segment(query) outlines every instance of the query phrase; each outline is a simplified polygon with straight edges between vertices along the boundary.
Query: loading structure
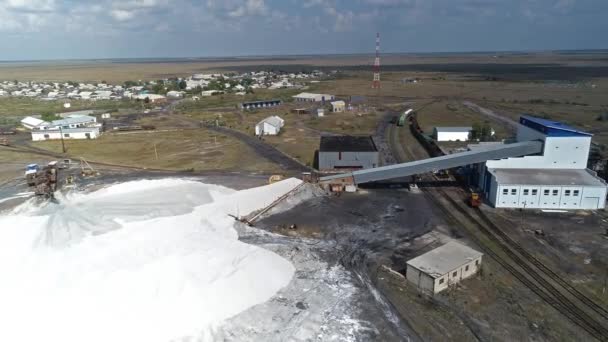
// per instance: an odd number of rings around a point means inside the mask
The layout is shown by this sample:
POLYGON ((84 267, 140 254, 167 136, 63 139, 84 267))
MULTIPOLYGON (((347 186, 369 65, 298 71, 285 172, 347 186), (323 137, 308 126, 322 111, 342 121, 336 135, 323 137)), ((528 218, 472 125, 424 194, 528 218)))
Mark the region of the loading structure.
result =
POLYGON ((486 162, 486 161, 531 155, 542 153, 544 144, 540 141, 525 141, 509 144, 497 145, 486 148, 482 150, 470 151, 410 162, 368 169, 359 170, 341 174, 328 176, 319 178, 321 183, 330 184, 352 184, 357 185, 372 182, 382 181, 430 172, 486 162))

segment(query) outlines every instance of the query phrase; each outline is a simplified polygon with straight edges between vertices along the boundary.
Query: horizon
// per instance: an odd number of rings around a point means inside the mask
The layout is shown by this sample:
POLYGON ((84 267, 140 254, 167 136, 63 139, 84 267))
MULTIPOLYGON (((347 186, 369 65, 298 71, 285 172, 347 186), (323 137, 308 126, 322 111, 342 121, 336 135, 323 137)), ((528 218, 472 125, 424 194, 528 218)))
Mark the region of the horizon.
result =
MULTIPOLYGON (((0 59, 0 63, 27 63, 48 62, 95 61, 146 60, 163 62, 169 60, 181 61, 186 60, 200 61, 211 60, 240 59, 254 59, 275 58, 280 57, 285 58, 310 57, 326 57, 373 56, 375 52, 370 52, 337 53, 299 54, 282 54, 250 55, 246 54, 238 55, 220 55, 198 56, 153 56, 131 57, 103 57, 81 58, 60 58, 38 59, 14 59, 4 60, 0 59)), ((554 54, 571 53, 575 52, 583 54, 608 53, 608 48, 591 48, 587 49, 579 49, 519 50, 495 50, 447 51, 428 51, 406 52, 381 52, 380 55, 390 56, 409 55, 415 56, 436 55, 470 55, 477 54, 481 55, 498 54, 506 54, 510 55, 525 54, 554 54)))

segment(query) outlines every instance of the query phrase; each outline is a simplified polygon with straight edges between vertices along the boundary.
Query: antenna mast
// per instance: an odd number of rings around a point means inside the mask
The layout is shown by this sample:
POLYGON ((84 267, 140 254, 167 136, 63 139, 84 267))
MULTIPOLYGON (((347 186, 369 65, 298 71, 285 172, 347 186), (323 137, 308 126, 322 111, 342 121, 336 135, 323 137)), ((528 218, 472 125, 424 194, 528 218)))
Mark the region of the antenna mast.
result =
POLYGON ((380 35, 381 34, 377 33, 376 40, 376 52, 373 70, 373 79, 372 88, 377 89, 381 88, 380 81, 380 35))

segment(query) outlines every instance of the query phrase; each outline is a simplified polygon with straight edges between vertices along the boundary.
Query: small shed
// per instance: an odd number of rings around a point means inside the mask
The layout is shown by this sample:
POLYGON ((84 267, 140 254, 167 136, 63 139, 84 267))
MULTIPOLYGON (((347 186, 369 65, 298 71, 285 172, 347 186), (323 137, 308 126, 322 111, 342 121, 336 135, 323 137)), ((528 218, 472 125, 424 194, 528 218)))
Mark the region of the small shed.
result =
POLYGON ((325 109, 323 108, 318 108, 317 111, 317 117, 324 117, 325 113, 325 109))
POLYGON ((278 135, 281 129, 284 125, 284 120, 277 116, 271 116, 264 119, 258 123, 255 127, 255 136, 270 135, 278 135))
POLYGON ((344 101, 333 101, 332 103, 331 101, 332 108, 332 112, 344 112, 346 107, 346 105, 344 101))
POLYGON ((424 292, 435 294, 448 288, 448 286, 458 283, 462 280, 471 277, 479 271, 483 254, 469 247, 455 241, 451 241, 446 244, 408 261, 406 275, 407 280, 424 292))

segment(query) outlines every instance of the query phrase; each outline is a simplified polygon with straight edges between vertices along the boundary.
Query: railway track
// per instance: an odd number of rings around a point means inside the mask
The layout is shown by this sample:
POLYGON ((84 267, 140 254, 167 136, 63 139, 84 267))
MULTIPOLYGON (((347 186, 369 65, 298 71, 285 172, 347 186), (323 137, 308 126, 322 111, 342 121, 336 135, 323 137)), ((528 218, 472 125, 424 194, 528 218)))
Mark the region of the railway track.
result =
POLYGON ((435 202, 442 211, 449 217, 459 223, 453 212, 442 203, 434 196, 439 195, 447 200, 451 207, 472 223, 477 226, 484 236, 497 245, 506 258, 501 255, 491 248, 472 232, 469 234, 476 243, 483 248, 485 253, 489 255, 527 287, 547 303, 599 341, 608 341, 608 331, 601 319, 599 320, 588 313, 592 311, 605 318, 606 310, 592 301, 569 284, 546 266, 536 266, 541 263, 528 252, 524 255, 519 254, 523 248, 518 244, 512 245, 505 238, 506 234, 490 220, 486 217, 478 219, 442 189, 435 189, 436 195, 427 190, 425 193, 431 201, 435 202), (537 260, 532 261, 528 256, 537 260))

